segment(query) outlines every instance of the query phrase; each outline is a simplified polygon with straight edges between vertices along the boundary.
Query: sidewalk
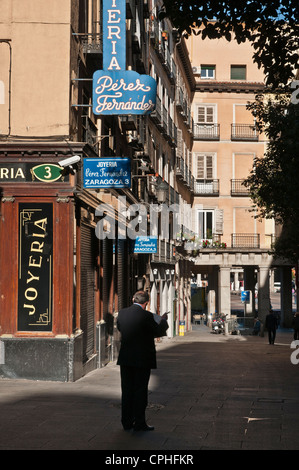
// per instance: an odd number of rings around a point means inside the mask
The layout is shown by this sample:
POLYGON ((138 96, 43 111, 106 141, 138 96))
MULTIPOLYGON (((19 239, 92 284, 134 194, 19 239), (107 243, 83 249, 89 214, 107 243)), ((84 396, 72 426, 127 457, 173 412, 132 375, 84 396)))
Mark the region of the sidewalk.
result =
POLYGON ((299 450, 299 365, 292 364, 290 358, 293 351, 290 347, 293 337, 291 330, 278 330, 276 344, 270 346, 266 337, 213 335, 207 327, 196 326, 194 330, 182 337, 164 338, 157 346, 158 369, 152 372, 147 414, 148 422, 156 427, 152 432, 126 432, 122 430, 120 419, 120 390, 119 367, 113 362, 74 383, 45 382, 8 379, 0 379, 0 450, 26 449, 35 450, 104 450, 108 451, 127 450, 153 450, 158 451, 179 450, 253 450, 258 449, 299 450))

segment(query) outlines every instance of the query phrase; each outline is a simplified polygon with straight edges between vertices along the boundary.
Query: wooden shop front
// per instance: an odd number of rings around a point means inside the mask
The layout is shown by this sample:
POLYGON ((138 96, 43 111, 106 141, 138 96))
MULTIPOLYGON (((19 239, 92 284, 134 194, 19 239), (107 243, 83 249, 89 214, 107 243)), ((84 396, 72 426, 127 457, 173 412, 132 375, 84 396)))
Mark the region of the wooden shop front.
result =
POLYGON ((76 334, 76 318, 74 304, 74 279, 75 205, 74 194, 76 175, 63 170, 58 162, 72 156, 72 152, 67 145, 7 145, 0 146, 0 189, 1 193, 0 250, 0 376, 5 377, 67 381, 76 379, 76 375, 82 375, 81 353, 82 343, 81 334, 76 334))

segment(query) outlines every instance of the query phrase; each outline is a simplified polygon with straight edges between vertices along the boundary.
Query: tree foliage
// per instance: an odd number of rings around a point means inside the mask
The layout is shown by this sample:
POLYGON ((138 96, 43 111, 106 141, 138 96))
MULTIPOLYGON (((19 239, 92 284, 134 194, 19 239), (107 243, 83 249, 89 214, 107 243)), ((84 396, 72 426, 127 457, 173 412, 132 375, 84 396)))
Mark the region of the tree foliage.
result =
POLYGON ((299 132, 299 99, 292 101, 291 97, 290 82, 294 79, 299 68, 299 0, 248 1, 244 3, 239 0, 228 0, 219 2, 191 0, 165 0, 160 15, 160 19, 168 17, 180 34, 187 35, 195 34, 210 39, 225 38, 229 41, 234 39, 239 43, 249 41, 253 48, 253 60, 265 74, 265 90, 250 107, 255 117, 258 129, 264 132, 269 141, 264 157, 256 159, 251 173, 245 182, 250 191, 258 216, 270 218, 274 217, 284 227, 275 247, 276 254, 295 261, 299 260, 299 132))
POLYGON ((256 120, 256 124, 259 130, 264 132, 269 142, 263 158, 256 158, 251 173, 244 183, 248 187, 259 216, 269 218, 274 218, 283 225, 282 234, 275 247, 278 255, 283 255, 294 260, 299 259, 299 186, 298 182, 299 170, 299 104, 293 104, 290 95, 285 93, 267 96, 263 94, 256 97, 256 101, 249 106, 256 120))
POLYGON ((164 5, 160 13, 160 18, 168 17, 182 35, 201 34, 203 39, 207 37, 211 39, 224 37, 229 41, 234 37, 239 43, 249 40, 254 48, 253 60, 264 70, 267 85, 275 88, 282 84, 286 84, 294 74, 294 69, 299 68, 299 4, 298 0, 250 1, 245 3, 238 0, 230 0, 218 2, 213 1, 183 0, 164 0, 164 5))

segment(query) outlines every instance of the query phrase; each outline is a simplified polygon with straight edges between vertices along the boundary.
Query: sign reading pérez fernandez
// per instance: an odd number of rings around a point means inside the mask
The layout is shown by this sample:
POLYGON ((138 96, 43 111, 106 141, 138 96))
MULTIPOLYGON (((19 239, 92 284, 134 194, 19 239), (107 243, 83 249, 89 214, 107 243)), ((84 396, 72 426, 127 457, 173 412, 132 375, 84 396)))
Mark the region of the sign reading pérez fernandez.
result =
POLYGON ((141 75, 134 71, 126 70, 126 0, 103 0, 103 70, 96 71, 93 76, 93 111, 95 115, 130 114, 149 114, 154 110, 156 98, 156 81, 151 77, 147 75, 141 75))

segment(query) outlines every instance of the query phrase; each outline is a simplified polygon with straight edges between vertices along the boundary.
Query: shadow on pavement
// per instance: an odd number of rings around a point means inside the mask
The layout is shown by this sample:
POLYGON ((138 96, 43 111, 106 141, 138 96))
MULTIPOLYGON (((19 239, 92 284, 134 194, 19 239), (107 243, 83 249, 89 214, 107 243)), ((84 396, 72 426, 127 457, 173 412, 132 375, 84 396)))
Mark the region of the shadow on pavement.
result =
POLYGON ((165 338, 157 346, 158 369, 152 371, 147 412, 148 423, 155 425, 155 431, 142 433, 126 432, 122 430, 120 422, 120 391, 119 368, 114 363, 93 372, 74 383, 41 382, 0 379, 0 449, 101 450, 111 451, 122 450, 204 450, 221 449, 242 450, 299 449, 299 401, 298 392, 299 382, 298 367, 290 362, 292 335, 290 331, 277 333, 277 345, 267 345, 267 338, 256 337, 212 335, 207 329, 198 329, 181 337, 170 339, 165 338))

